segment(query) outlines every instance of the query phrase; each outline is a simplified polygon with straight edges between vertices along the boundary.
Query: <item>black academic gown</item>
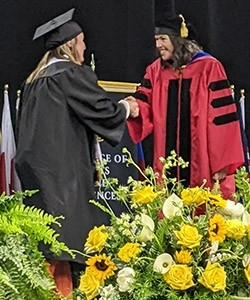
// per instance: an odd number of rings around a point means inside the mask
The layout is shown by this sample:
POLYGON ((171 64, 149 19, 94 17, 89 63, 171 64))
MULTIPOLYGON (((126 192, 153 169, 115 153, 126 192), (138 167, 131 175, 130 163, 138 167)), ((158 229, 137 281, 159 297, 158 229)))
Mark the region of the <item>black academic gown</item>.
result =
MULTIPOLYGON (((22 93, 22 102, 18 128, 16 167, 23 189, 28 190, 39 189, 38 193, 31 198, 25 200, 25 204, 38 207, 55 216, 63 215, 65 219, 61 221, 62 227, 55 227, 59 235, 59 240, 65 242, 70 249, 83 250, 84 243, 89 230, 95 225, 103 223, 103 212, 88 201, 94 198, 94 190, 95 154, 94 147, 96 134, 114 146, 121 141, 125 127, 126 110, 123 104, 118 104, 111 101, 104 90, 98 85, 96 75, 86 66, 82 66, 66 61, 59 61, 46 67, 39 78, 30 84, 25 84, 22 93)), ((78 254, 75 260, 64 253, 55 259, 74 261, 81 263, 85 260, 78 254)), ((46 259, 54 258, 48 249, 43 249, 46 259)))

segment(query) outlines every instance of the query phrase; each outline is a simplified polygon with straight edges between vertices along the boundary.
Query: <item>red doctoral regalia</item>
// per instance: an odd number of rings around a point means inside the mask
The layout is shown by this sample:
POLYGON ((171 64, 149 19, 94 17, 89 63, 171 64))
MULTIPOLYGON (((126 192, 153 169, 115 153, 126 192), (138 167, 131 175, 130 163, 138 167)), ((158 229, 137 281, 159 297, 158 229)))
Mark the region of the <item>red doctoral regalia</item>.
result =
POLYGON ((152 161, 154 171, 161 172, 162 166, 158 157, 167 157, 172 149, 185 160, 190 162, 188 169, 181 169, 176 171, 177 179, 186 179, 186 184, 192 187, 201 185, 204 179, 208 180, 206 186, 212 187, 214 183, 211 176, 222 169, 227 168, 228 176, 221 183, 221 188, 224 196, 229 198, 235 187, 233 174, 237 168, 244 163, 240 126, 236 107, 224 69, 220 62, 210 55, 203 52, 198 52, 194 59, 180 71, 167 67, 163 67, 160 58, 147 67, 146 73, 140 86, 134 96, 138 99, 140 111, 139 117, 135 119, 130 118, 127 122, 129 132, 134 142, 139 142, 150 136, 152 141, 151 150, 153 154, 152 161))

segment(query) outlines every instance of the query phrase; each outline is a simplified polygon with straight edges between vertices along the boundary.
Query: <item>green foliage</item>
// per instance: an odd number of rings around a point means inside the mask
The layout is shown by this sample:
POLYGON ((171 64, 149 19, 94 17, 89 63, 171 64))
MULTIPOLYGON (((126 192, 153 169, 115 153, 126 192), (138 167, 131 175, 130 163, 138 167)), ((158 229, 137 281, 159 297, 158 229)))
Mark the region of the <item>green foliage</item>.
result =
POLYGON ((245 208, 250 210, 250 182, 249 175, 245 167, 242 167, 236 171, 235 178, 237 189, 236 193, 235 194, 235 198, 242 201, 245 208))
POLYGON ((56 299, 54 295, 55 287, 53 279, 49 273, 42 254, 38 248, 39 243, 42 242, 49 245, 52 251, 57 255, 64 251, 72 255, 72 253, 65 244, 57 240, 58 234, 50 226, 61 226, 59 221, 63 217, 54 217, 34 207, 27 207, 22 202, 22 198, 31 196, 37 191, 26 191, 22 193, 18 192, 10 196, 1 195, 0 200, 0 300, 31 300, 35 299, 44 300, 51 300, 56 299))

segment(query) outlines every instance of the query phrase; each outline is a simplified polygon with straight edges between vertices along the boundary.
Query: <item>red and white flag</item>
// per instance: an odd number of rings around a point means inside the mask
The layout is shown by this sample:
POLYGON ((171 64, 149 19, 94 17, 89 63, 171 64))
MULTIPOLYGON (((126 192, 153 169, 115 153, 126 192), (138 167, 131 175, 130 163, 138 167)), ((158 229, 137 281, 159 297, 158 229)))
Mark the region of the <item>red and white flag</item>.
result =
POLYGON ((16 153, 16 149, 15 140, 12 122, 11 117, 10 106, 9 101, 8 86, 5 86, 4 93, 4 101, 2 114, 1 133, 1 144, 0 167, 0 193, 6 192, 4 193, 7 195, 13 194, 13 191, 21 191, 21 185, 15 170, 14 159, 16 153))

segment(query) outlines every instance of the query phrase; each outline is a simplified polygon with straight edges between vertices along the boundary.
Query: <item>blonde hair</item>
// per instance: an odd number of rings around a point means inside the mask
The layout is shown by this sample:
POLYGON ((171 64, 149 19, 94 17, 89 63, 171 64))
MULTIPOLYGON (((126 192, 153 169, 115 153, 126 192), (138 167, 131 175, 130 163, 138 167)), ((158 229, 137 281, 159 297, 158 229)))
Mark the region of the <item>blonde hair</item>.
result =
POLYGON ((63 59, 67 58, 68 60, 73 62, 77 64, 81 64, 78 53, 77 54, 76 47, 77 40, 76 37, 69 42, 71 42, 71 46, 70 48, 69 43, 66 43, 57 47, 57 48, 47 51, 40 61, 36 67, 28 77, 26 80, 26 83, 30 83, 34 81, 41 74, 48 63, 50 59, 54 57, 58 59, 63 59))

